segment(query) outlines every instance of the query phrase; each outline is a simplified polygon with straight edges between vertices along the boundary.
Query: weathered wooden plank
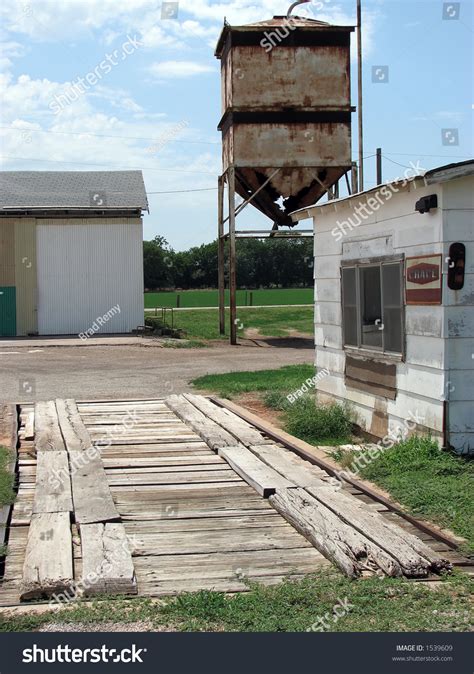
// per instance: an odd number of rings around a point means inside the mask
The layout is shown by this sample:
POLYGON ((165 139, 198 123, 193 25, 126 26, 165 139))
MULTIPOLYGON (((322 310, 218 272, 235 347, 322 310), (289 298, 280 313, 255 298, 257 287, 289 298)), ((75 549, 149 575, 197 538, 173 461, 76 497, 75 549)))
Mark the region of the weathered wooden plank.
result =
POLYGON ((191 394, 184 394, 185 398, 204 414, 236 438, 238 442, 246 446, 255 445, 261 445, 273 442, 265 438, 261 433, 248 423, 233 413, 223 408, 219 407, 208 399, 203 396, 199 396, 191 394))
POLYGON ((54 401, 49 401, 45 402, 39 402, 35 404, 35 420, 34 424, 35 446, 37 451, 64 451, 65 447, 59 425, 56 408, 54 401))
POLYGON ((309 463, 283 449, 276 446, 252 446, 252 450, 256 455, 300 487, 305 487, 310 494, 336 514, 344 522, 352 527, 382 550, 398 561, 406 576, 424 576, 430 571, 442 570, 449 567, 446 561, 437 556, 415 536, 409 535, 408 541, 405 532, 393 525, 387 524, 378 512, 368 507, 359 499, 348 493, 343 493, 322 481, 309 463))
POLYGON ((82 584, 85 596, 91 596, 95 594, 137 594, 137 585, 133 561, 125 529, 122 523, 97 523, 82 525, 80 529, 82 552, 82 584))
POLYGON ((236 478, 234 471, 228 468, 224 470, 199 472, 186 472, 160 473, 148 471, 138 474, 132 474, 120 471, 119 473, 108 475, 108 482, 111 487, 132 486, 156 485, 157 487, 165 485, 188 485, 210 483, 218 485, 230 482, 234 483, 236 478))
POLYGON ((277 488, 282 489, 293 486, 292 483, 287 480, 277 472, 257 458, 252 452, 243 446, 219 448, 219 456, 225 459, 234 470, 239 475, 262 496, 266 498, 275 492, 277 488))
POLYGON ((71 469, 72 490, 76 523, 81 524, 114 521, 119 519, 119 514, 114 503, 103 464, 98 453, 94 455, 88 452, 79 452, 69 452, 71 469))
POLYGON ((32 411, 27 413, 26 417, 24 435, 24 440, 30 440, 28 441, 34 440, 34 411, 32 411))
POLYGON ((378 512, 369 510, 356 498, 350 495, 339 492, 330 485, 322 483, 307 487, 307 492, 329 509, 343 521, 362 534, 398 561, 405 575, 409 577, 425 577, 431 572, 437 572, 451 568, 449 562, 436 553, 415 536, 388 521, 378 512))
POLYGON ((275 496, 270 499, 271 504, 299 531, 305 535, 316 548, 330 559, 345 573, 351 577, 360 575, 362 571, 382 572, 389 576, 394 577, 402 575, 402 568, 396 559, 379 546, 336 516, 331 510, 311 496, 301 488, 283 491, 279 490, 275 496))
POLYGON ((235 438, 221 427, 210 419, 199 410, 181 395, 172 395, 165 399, 167 406, 209 445, 213 449, 217 451, 220 447, 235 446, 236 442, 235 438))
POLYGON ((357 561, 352 551, 347 544, 348 527, 344 526, 332 513, 326 518, 320 504, 315 499, 311 497, 301 488, 293 488, 280 490, 269 498, 271 505, 289 522, 312 543, 314 547, 327 558, 335 563, 341 571, 351 578, 357 577, 360 573, 357 561))
POLYGON ((46 513, 72 512, 73 508, 68 454, 64 451, 39 451, 37 457, 36 479, 35 498, 33 508, 33 514, 46 513))
POLYGON ((281 522, 280 526, 252 528, 243 528, 226 530, 221 527, 208 532, 187 530, 179 532, 151 533, 140 531, 136 533, 137 547, 135 552, 136 556, 159 557, 165 555, 203 554, 224 550, 228 552, 253 551, 275 549, 289 549, 306 548, 312 545, 291 526, 275 513, 281 522))
POLYGON ((249 448, 255 455, 265 463, 281 474, 297 486, 302 487, 307 487, 313 484, 317 486, 321 486, 321 476, 325 475, 322 470, 302 459, 290 451, 273 444, 271 445, 253 445, 249 448))
POLYGON ((69 590, 74 584, 71 528, 69 513, 43 513, 33 515, 29 529, 28 538, 22 576, 20 596, 22 600, 47 597, 69 590))
POLYGON ((219 457, 210 453, 207 455, 199 455, 195 456, 189 455, 172 455, 163 457, 159 455, 147 457, 136 456, 109 458, 102 457, 103 462, 106 469, 122 469, 131 470, 139 468, 172 468, 176 470, 186 470, 190 467, 207 466, 220 466, 226 463, 219 457))
POLYGON ((0 446, 6 447, 8 449, 15 450, 17 445, 18 423, 17 410, 15 404, 0 404, 0 446))
POLYGON ((57 399, 55 402, 59 424, 64 440, 66 447, 68 451, 85 451, 91 447, 91 439, 78 411, 75 401, 71 399, 57 399))

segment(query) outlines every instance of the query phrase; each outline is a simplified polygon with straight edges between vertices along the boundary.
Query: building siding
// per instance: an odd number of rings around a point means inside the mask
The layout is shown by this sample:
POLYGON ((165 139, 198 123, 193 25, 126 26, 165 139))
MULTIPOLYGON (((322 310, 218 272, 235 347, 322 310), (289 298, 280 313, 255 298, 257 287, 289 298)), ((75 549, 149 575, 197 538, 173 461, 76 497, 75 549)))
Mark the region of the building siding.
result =
POLYGON ((128 333, 144 322, 142 228, 141 219, 131 218, 125 219, 42 220, 37 223, 38 291, 38 334, 81 334, 97 324, 97 318, 102 317, 116 305, 120 305, 120 311, 98 329, 99 333, 128 333))
MULTIPOLYGON (((389 255, 410 255, 443 253, 443 219, 441 209, 423 216, 415 212, 414 203, 422 196, 437 192, 440 204, 442 200, 442 190, 436 186, 416 188, 410 186, 393 197, 350 231, 348 226, 354 204, 348 202, 329 204, 315 216, 315 325, 316 367, 329 369, 330 375, 318 383, 318 394, 322 402, 332 400, 349 401, 356 415, 358 424, 365 430, 379 436, 403 425, 405 421, 415 415, 423 419, 423 427, 441 442, 443 434, 443 396, 445 384, 445 351, 444 316, 442 307, 407 306, 405 321, 406 349, 404 361, 396 363, 397 397, 393 400, 347 387, 345 380, 346 352, 343 347, 340 270, 342 261, 378 258, 389 255), (345 234, 339 237, 334 231, 340 222, 345 227, 345 234)), ((370 195, 362 195, 359 202, 364 203, 370 195)))
POLYGON ((0 220, 0 286, 5 287, 15 287, 15 262, 14 258, 15 244, 14 221, 13 219, 6 219, 4 220, 0 220))
POLYGON ((17 331, 17 336, 25 336, 37 333, 37 275, 36 252, 36 220, 32 218, 20 218, 15 221, 15 259, 16 291, 17 331))
POLYGON ((447 362, 446 387, 449 400, 449 414, 448 421, 449 441, 462 453, 474 453, 474 402, 473 398, 474 378, 474 216, 474 180, 469 176, 445 184, 443 189, 444 221, 443 225, 444 253, 447 258, 451 242, 463 242, 466 247, 466 273, 464 287, 458 291, 447 290, 444 300, 446 306, 444 314, 444 330, 446 338, 447 362))

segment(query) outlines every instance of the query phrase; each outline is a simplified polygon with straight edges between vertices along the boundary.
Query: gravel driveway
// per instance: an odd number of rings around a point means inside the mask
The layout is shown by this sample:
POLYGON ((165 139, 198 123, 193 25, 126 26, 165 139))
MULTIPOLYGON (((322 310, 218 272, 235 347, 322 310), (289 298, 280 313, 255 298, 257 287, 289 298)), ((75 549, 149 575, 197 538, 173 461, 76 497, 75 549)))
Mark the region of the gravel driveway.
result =
POLYGON ((137 345, 51 347, 38 344, 33 348, 1 347, 0 352, 0 402, 24 402, 67 397, 85 400, 106 399, 154 398, 191 390, 189 382, 200 375, 242 370, 248 371, 277 368, 286 365, 314 362, 314 351, 308 348, 242 346, 232 347, 224 344, 207 348, 193 349, 176 349, 137 345))

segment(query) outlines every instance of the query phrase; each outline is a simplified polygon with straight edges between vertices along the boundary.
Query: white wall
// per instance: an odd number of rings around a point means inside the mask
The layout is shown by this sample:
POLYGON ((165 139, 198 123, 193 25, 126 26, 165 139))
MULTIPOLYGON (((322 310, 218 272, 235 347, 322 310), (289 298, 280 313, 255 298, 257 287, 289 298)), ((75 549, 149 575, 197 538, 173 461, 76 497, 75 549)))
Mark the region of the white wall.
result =
MULTIPOLYGON (((397 363, 397 398, 393 400, 345 388, 345 366, 346 354, 342 346, 342 326, 340 268, 342 260, 403 254, 407 257, 418 255, 446 253, 444 200, 445 190, 443 185, 417 186, 412 183, 386 199, 358 226, 349 231, 348 220, 354 216, 353 207, 366 202, 374 193, 338 203, 331 202, 313 210, 315 234, 315 321, 316 365, 318 369, 329 368, 331 375, 318 383, 321 399, 349 400, 357 415, 360 426, 371 433, 380 428, 379 417, 387 417, 389 430, 396 427, 414 413, 424 418, 424 428, 442 441, 443 427, 443 398, 447 387, 446 358, 453 358, 453 341, 449 334, 447 314, 442 306, 406 306, 406 360, 397 363), (415 201, 428 194, 437 194, 439 207, 428 214, 420 214, 415 211, 415 201), (341 222, 346 231, 344 235, 336 228, 341 222)), ((451 422, 467 430, 464 400, 453 406, 451 422)), ((446 191, 447 208, 459 202, 458 196, 446 191)), ((465 297, 469 299, 469 288, 474 288, 474 282, 468 278, 465 297)), ((473 401, 472 388, 461 394, 473 401)), ((449 232, 450 241, 456 241, 460 233, 449 232)), ((472 322, 466 329, 473 339, 472 322)), ((442 295, 446 297, 446 278, 442 295)), ((461 189, 462 195, 468 188, 467 184, 461 189)), ((474 413, 469 423, 474 425, 474 413)), ((472 193, 472 177, 469 187, 472 193)))
POLYGON ((40 335, 80 334, 86 331, 117 304, 121 311, 99 328, 99 333, 128 333, 144 322, 142 220, 135 218, 95 219, 44 220, 38 222, 37 231, 38 305, 38 329, 40 335))
POLYGON ((448 257, 450 244, 459 241, 466 245, 466 272, 464 288, 458 291, 447 290, 445 296, 444 332, 447 338, 447 375, 449 398, 449 440, 458 449, 465 452, 474 452, 474 187, 472 178, 466 177, 443 184, 444 244, 444 254, 448 257))

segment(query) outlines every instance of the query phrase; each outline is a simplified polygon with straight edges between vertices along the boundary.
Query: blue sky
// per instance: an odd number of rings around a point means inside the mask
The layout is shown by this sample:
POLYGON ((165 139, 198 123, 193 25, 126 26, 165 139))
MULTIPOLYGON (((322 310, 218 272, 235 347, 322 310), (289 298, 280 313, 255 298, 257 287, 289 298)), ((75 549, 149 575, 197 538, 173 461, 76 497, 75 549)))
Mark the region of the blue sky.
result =
MULTIPOLYGON (((161 234, 178 250, 214 239, 216 228, 216 180, 221 168, 220 139, 216 127, 221 115, 219 64, 213 50, 225 16, 230 23, 242 25, 287 12, 290 1, 253 0, 180 0, 176 18, 162 18, 162 2, 140 0, 2 0, 2 16, 0 157, 3 170, 91 170, 143 168, 151 212, 145 218, 145 239, 161 234), (69 104, 60 98, 71 91, 71 84, 93 72, 98 73, 69 104)), ((363 0, 364 36, 365 171, 367 188, 375 183, 375 147, 384 148, 384 180, 401 176, 410 162, 426 169, 473 157, 473 55, 474 33, 472 0, 445 3, 439 0, 363 0), (388 66, 388 81, 372 81, 373 66, 388 66), (443 144, 442 129, 454 129, 450 145, 443 144)), ((297 13, 337 24, 355 24, 355 0, 329 0, 301 6, 297 13)), ((250 207, 240 217, 239 228, 271 226, 270 222, 250 207)), ((353 159, 357 159, 357 128, 354 114, 353 159)), ((353 105, 356 101, 355 59, 353 66, 353 105)), ((174 15, 175 5, 164 9, 174 15)))

